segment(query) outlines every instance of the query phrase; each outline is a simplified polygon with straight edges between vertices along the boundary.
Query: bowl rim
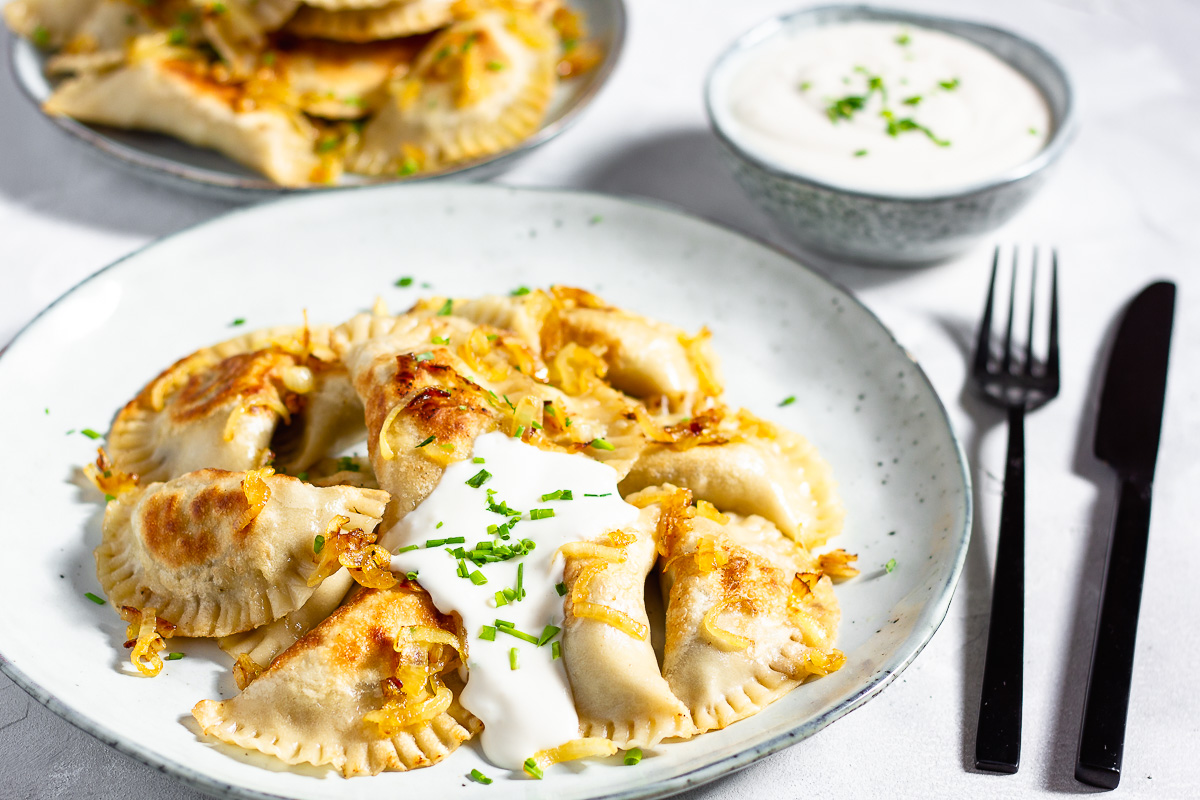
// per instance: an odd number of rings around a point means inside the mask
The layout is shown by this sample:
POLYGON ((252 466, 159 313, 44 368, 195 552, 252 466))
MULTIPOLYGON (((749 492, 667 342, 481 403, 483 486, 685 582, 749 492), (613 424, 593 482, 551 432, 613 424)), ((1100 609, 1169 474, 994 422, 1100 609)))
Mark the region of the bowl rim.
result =
POLYGON ((588 83, 555 120, 538 128, 533 134, 510 148, 431 172, 405 176, 363 176, 359 182, 328 185, 282 186, 261 175, 242 176, 184 163, 128 145, 105 135, 103 126, 93 126, 71 118, 49 115, 42 110, 42 101, 19 75, 22 50, 34 46, 8 28, 8 55, 9 69, 22 95, 58 129, 77 141, 89 145, 103 156, 114 160, 144 178, 165 181, 171 185, 228 194, 232 197, 301 195, 352 190, 364 187, 402 183, 420 183, 446 179, 470 181, 485 178, 503 169, 573 126, 609 82, 623 54, 628 36, 628 11, 625 0, 602 0, 611 6, 613 17, 612 42, 588 83))
MULTIPOLYGON (((833 193, 895 203, 936 203, 963 198, 1019 182, 1043 170, 1057 160, 1076 135, 1078 125, 1073 85, 1068 72, 1059 59, 1038 43, 1009 29, 962 18, 863 4, 824 4, 775 15, 758 23, 738 36, 710 65, 704 83, 704 104, 710 127, 720 142, 740 159, 778 178, 810 185, 833 193), (990 178, 947 190, 907 193, 874 191, 851 188, 817 178, 780 165, 752 152, 724 130, 714 109, 715 79, 732 58, 786 31, 793 21, 834 12, 862 20, 902 22, 935 29, 958 35, 957 29, 966 28, 998 35, 1018 44, 1043 61, 1060 78, 1064 90, 1062 115, 1056 119, 1049 142, 1031 158, 990 178)), ((1012 63, 1009 59, 972 39, 962 37, 987 50, 1026 77, 1044 97, 1046 93, 1039 81, 1012 63)), ((848 20, 844 17, 817 25, 838 24, 848 20)))

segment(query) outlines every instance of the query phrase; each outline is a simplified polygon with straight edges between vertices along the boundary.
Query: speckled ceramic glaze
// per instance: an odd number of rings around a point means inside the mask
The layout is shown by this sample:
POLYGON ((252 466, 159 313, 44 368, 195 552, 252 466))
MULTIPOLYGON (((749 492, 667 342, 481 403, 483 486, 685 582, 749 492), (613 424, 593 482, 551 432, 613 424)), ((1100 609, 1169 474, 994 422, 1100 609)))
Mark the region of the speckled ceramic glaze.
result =
POLYGON ((970 527, 970 493, 963 459, 936 395, 921 370, 874 316, 839 287, 779 252, 717 226, 654 206, 596 195, 426 183, 294 198, 239 211, 153 244, 85 281, 38 316, 0 357, 0 441, 21 457, 0 460, 0 508, 41 509, 36 536, 9 536, 5 557, 19 566, 0 581, 0 606, 21 611, 0 615, 0 668, 48 707, 100 739, 207 792, 227 797, 326 800, 378 797, 584 800, 662 796, 718 777, 811 735, 879 693, 925 646, 946 613, 964 559, 970 527), (296 767, 203 739, 188 712, 198 700, 236 694, 228 659, 211 641, 172 640, 171 649, 187 653, 152 681, 131 674, 123 624, 110 607, 93 605, 83 593, 99 592, 92 552, 99 539, 103 500, 79 475, 99 444, 76 432, 86 427, 104 430, 115 411, 160 370, 188 352, 251 328, 298 322, 304 309, 313 322, 337 322, 372 304, 377 296, 398 311, 430 292, 470 296, 554 283, 583 285, 616 304, 695 330, 709 324, 723 367, 730 401, 806 434, 830 461, 847 509, 845 533, 830 544, 859 554, 862 575, 838 587, 843 613, 837 644, 848 656, 844 669, 794 690, 755 716, 694 739, 651 748, 636 769, 611 759, 555 767, 539 783, 495 769, 472 743, 432 768, 344 780, 327 768, 296 767), (496 780, 483 787, 464 777, 476 767, 496 780), (408 289, 394 285, 402 275, 415 278, 408 289))
MULTIPOLYGON (((164 135, 84 124, 66 117, 46 116, 57 128, 137 175, 170 187, 221 199, 252 200, 290 194, 320 193, 388 183, 414 183, 446 179, 477 181, 493 178, 513 166, 521 158, 570 127, 604 85, 621 57, 626 31, 626 15, 623 0, 570 0, 569 5, 583 12, 591 38, 600 46, 605 58, 594 69, 576 79, 560 83, 540 129, 514 148, 437 171, 405 177, 370 177, 347 174, 334 186, 283 187, 216 152, 199 148, 164 135)), ((47 56, 29 42, 10 34, 11 71, 26 97, 40 108, 54 88, 44 72, 47 56)))
POLYGON ((1075 121, 1072 92, 1065 69, 1041 47, 1008 31, 965 21, 865 6, 830 6, 808 9, 765 22, 738 39, 715 63, 706 82, 707 112, 725 158, 742 188, 775 219, 780 228, 803 246, 843 260, 893 266, 920 265, 955 255, 1012 217, 1042 185, 1050 169, 1074 135, 1075 121), (736 56, 772 37, 800 29, 859 20, 894 21, 946 31, 981 45, 1027 76, 1041 90, 1050 108, 1054 129, 1046 147, 1030 161, 987 182, 953 192, 903 198, 845 189, 798 174, 744 149, 723 127, 716 104, 720 102, 718 87, 736 56))

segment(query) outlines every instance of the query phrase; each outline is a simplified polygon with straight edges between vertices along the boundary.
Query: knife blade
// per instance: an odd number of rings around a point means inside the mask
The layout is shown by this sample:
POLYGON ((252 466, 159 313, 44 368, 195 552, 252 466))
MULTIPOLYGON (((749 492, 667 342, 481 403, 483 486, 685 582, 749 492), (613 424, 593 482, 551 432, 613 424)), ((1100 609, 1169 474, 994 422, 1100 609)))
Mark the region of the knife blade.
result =
POLYGON ((1108 551, 1078 749, 1075 774, 1077 780, 1100 788, 1115 789, 1120 779, 1138 619, 1148 541, 1152 488, 1163 414, 1176 290, 1175 283, 1160 282, 1149 285, 1129 305, 1119 327, 1109 361, 1101 394, 1094 447, 1096 456, 1114 468, 1121 483, 1117 511, 1108 551))

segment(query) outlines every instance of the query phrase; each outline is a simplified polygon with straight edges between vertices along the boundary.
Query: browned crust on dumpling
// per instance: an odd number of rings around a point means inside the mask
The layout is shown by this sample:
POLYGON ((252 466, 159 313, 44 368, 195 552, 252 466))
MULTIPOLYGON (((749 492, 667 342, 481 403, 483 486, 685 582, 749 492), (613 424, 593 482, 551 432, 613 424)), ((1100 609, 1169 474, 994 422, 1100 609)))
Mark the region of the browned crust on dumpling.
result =
POLYGON ((418 724, 388 738, 362 720, 365 714, 384 707, 383 681, 395 675, 403 655, 396 650, 399 630, 412 626, 436 627, 457 635, 455 619, 438 613, 426 593, 405 582, 387 590, 363 590, 274 660, 241 694, 227 701, 200 701, 192 711, 206 734, 237 746, 276 756, 290 764, 330 765, 349 776, 423 767, 441 761, 482 726, 458 705, 427 722, 418 724))

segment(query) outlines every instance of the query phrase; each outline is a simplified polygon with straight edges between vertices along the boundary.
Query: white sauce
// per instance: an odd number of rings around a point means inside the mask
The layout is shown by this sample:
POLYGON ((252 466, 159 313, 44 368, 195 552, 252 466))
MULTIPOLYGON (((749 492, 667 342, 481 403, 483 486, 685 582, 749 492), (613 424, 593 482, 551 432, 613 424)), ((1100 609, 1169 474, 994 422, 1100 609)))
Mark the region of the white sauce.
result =
POLYGON ((962 38, 936 30, 894 23, 861 21, 792 31, 773 36, 736 57, 714 80, 713 109, 728 136, 765 161, 817 180, 860 191, 915 195, 960 188, 995 177, 1029 160, 1045 146, 1053 122, 1045 99, 1029 79, 985 49, 962 38), (842 97, 868 95, 870 76, 878 76, 887 92, 887 104, 878 91, 871 93, 862 109, 833 123, 826 109, 842 97), (879 115, 887 107, 897 120, 911 119, 950 145, 941 147, 918 129, 889 135, 887 120, 879 115), (905 104, 903 99, 920 96, 917 105, 905 104), (951 90, 939 84, 958 80, 951 90))
POLYGON ((615 471, 584 456, 547 452, 499 433, 488 433, 475 440, 473 457, 485 459, 481 464, 469 459, 449 466, 433 493, 382 538, 393 551, 415 543, 422 548, 392 555, 392 570, 399 572, 418 571, 418 579, 442 614, 458 613, 468 637, 467 684, 459 700, 486 725, 480 740, 486 757, 500 767, 517 770, 537 751, 552 748, 579 737, 579 723, 563 661, 552 659, 552 643, 539 646, 497 631, 493 642, 479 637, 484 625, 495 626, 497 618, 515 623, 515 629, 540 637, 546 625, 563 626, 563 599, 554 588, 563 578, 563 561, 554 554, 563 543, 591 539, 634 522, 639 510, 620 499, 615 471), (464 564, 472 572, 479 568, 488 581, 478 586, 458 575, 458 560, 444 548, 471 548, 480 541, 513 544, 524 539, 535 541, 536 547, 525 556, 477 567, 468 559, 464 564), (488 533, 487 526, 503 524, 508 518, 488 509, 488 489, 494 490, 493 502, 524 512, 505 543, 488 533), (505 587, 515 589, 519 564, 523 566, 524 599, 496 608, 495 593, 505 587), (465 537, 465 543, 424 548, 426 540, 465 537), (574 499, 542 501, 542 495, 569 488, 574 499), (466 482, 485 469, 492 476, 477 489, 466 482), (554 517, 530 520, 530 509, 554 509, 554 517), (519 669, 510 669, 510 649, 517 649, 519 669))

